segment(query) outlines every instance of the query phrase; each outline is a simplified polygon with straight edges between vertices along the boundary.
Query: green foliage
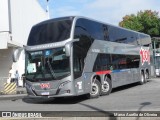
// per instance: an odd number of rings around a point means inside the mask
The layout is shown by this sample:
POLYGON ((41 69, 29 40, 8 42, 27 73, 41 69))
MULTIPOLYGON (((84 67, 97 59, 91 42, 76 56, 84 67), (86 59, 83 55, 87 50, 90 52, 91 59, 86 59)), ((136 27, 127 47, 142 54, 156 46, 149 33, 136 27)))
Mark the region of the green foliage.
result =
POLYGON ((130 29, 141 32, 148 34, 152 36, 155 36, 160 35, 160 19, 158 15, 158 12, 149 10, 144 10, 146 11, 140 11, 136 14, 138 15, 130 14, 132 15, 125 15, 127 16, 123 17, 123 19, 119 24, 119 26, 129 29, 130 29))

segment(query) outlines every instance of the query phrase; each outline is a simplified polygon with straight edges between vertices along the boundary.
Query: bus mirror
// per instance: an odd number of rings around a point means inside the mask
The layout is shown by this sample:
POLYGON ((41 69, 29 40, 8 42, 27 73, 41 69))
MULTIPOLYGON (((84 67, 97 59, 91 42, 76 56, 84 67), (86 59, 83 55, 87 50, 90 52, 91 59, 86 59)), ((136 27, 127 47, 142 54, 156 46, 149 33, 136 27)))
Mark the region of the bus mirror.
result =
POLYGON ((79 40, 80 39, 76 39, 72 40, 72 41, 65 44, 65 48, 66 56, 70 56, 71 55, 71 51, 72 43, 74 42, 78 42, 79 40))
POLYGON ((65 48, 66 56, 70 56, 71 50, 71 43, 67 43, 65 46, 65 48))
POLYGON ((24 48, 19 48, 15 50, 14 49, 12 56, 12 58, 13 62, 17 62, 19 58, 20 54, 23 49, 24 48))

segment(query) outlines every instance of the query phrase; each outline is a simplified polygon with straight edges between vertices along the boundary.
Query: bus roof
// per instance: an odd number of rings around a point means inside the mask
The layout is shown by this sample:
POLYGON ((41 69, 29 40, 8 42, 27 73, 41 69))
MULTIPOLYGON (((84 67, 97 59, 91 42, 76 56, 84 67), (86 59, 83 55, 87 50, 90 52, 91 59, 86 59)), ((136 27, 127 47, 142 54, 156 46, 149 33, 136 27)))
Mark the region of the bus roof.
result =
POLYGON ((67 16, 63 17, 55 18, 43 21, 33 26, 35 26, 40 25, 51 22, 65 20, 75 20, 75 21, 81 18, 93 21, 101 23, 107 25, 111 26, 125 30, 140 34, 144 35, 149 37, 150 36, 146 34, 141 32, 136 31, 129 29, 114 25, 107 23, 101 21, 86 17, 82 16, 67 16))
POLYGON ((55 18, 43 21, 34 25, 35 26, 36 26, 48 23, 56 21, 67 20, 72 20, 76 17, 74 16, 65 16, 67 17, 63 17, 55 18))
POLYGON ((130 31, 136 33, 145 35, 149 37, 149 35, 141 32, 136 31, 129 29, 118 26, 107 23, 97 20, 90 18, 82 16, 74 16, 74 19, 78 19, 82 18, 86 19, 97 22, 107 25, 119 28, 125 30, 130 31))

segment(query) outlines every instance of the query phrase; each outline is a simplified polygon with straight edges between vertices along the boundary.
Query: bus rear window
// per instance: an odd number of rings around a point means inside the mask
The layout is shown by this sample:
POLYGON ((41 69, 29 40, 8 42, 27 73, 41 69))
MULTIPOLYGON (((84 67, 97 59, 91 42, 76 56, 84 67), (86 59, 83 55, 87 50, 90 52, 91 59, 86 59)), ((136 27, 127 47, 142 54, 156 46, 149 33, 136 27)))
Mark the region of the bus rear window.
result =
POLYGON ((64 20, 57 20, 59 21, 53 20, 47 21, 43 23, 37 25, 32 28, 30 33, 27 45, 31 46, 36 45, 38 45, 50 43, 62 41, 68 39, 70 36, 72 21, 71 19, 66 20, 66 19, 64 20))

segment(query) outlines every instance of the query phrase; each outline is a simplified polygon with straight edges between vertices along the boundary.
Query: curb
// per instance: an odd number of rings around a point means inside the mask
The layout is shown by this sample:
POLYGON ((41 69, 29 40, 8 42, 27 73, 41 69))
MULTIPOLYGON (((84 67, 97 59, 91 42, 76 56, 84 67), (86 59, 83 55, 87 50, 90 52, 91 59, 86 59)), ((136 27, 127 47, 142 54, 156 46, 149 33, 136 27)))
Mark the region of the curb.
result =
POLYGON ((0 95, 0 100, 10 100, 21 99, 27 96, 27 94, 16 94, 14 95, 0 95))

